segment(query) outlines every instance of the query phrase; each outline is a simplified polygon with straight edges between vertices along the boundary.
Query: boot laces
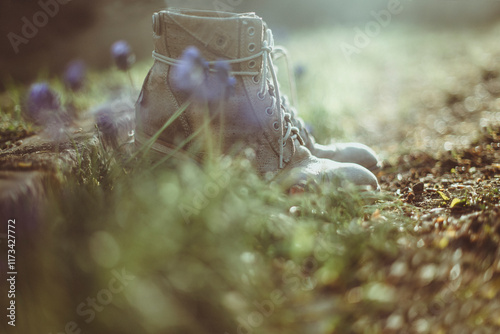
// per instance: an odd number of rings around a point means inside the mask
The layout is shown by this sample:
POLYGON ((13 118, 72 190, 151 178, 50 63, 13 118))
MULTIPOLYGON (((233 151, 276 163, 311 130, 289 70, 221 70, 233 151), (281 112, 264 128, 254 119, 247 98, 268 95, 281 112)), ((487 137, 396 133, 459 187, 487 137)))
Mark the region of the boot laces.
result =
MULTIPOLYGON (((265 31, 266 36, 262 43, 261 51, 251 56, 242 58, 225 60, 222 61, 232 64, 241 63, 262 57, 262 72, 252 71, 232 71, 230 75, 237 76, 250 76, 257 77, 261 74, 261 87, 258 93, 258 98, 263 100, 267 92, 272 100, 271 109, 276 109, 282 115, 279 118, 279 128, 281 131, 281 137, 279 140, 279 169, 284 168, 284 148, 291 137, 291 141, 298 140, 301 146, 306 144, 300 134, 300 129, 293 125, 293 121, 294 115, 286 110, 283 106, 277 75, 277 71, 273 64, 274 60, 284 57, 287 64, 288 77, 290 86, 292 93, 292 99, 295 104, 296 100, 295 95, 296 93, 295 82, 290 68, 286 49, 274 45, 274 40, 272 32, 268 27, 265 31)), ((183 61, 173 58, 171 58, 153 51, 152 55, 154 59, 168 65, 173 66, 180 64, 183 61)), ((206 63, 210 66, 210 71, 213 72, 213 66, 217 63, 214 61, 209 61, 206 63)))

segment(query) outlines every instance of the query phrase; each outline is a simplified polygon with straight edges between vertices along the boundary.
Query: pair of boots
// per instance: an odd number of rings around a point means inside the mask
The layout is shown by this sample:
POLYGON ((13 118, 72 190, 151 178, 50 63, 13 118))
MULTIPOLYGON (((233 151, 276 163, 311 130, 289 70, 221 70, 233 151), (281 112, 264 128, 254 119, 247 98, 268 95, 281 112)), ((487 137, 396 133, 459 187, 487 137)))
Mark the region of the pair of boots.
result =
POLYGON ((374 152, 364 145, 356 143, 325 146, 316 143, 285 97, 281 95, 273 62, 274 56, 283 50, 274 46, 272 33, 261 18, 252 13, 239 14, 222 12, 170 9, 153 14, 154 64, 146 78, 136 106, 136 145, 143 145, 165 127, 152 146, 152 150, 164 156, 178 150, 179 146, 195 159, 202 159, 206 149, 206 142, 218 142, 222 154, 233 154, 242 149, 250 148, 255 152, 253 163, 258 172, 272 177, 288 188, 312 182, 346 182, 379 190, 377 179, 372 172, 380 169, 380 164, 374 152), (228 86, 232 91, 218 96, 219 100, 214 102, 210 94, 194 94, 187 89, 194 82, 199 82, 199 88, 216 89, 218 74, 232 80, 228 86), (193 94, 205 100, 204 109, 198 102, 186 103, 193 100, 193 94))

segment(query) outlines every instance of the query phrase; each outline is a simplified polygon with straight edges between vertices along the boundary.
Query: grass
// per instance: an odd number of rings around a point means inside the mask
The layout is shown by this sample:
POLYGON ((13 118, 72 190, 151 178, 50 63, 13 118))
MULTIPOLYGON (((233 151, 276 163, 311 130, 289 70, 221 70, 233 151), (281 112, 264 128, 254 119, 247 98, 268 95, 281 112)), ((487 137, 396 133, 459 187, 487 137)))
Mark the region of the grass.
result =
MULTIPOLYGON (((324 289, 344 289, 353 285, 351 268, 357 267, 371 251, 393 257, 397 252, 395 245, 386 241, 401 233, 398 228, 409 229, 404 219, 396 219, 392 222, 367 227, 367 222, 376 210, 373 206, 364 206, 359 194, 324 189, 324 193, 289 197, 284 195, 278 187, 270 186, 256 176, 246 160, 227 160, 203 174, 193 165, 182 165, 175 171, 145 172, 135 176, 123 175, 113 182, 113 189, 109 191, 95 185, 65 185, 62 199, 57 193, 50 213, 51 221, 38 236, 45 241, 40 256, 55 262, 41 274, 51 276, 51 284, 44 287, 44 294, 65 285, 73 291, 77 286, 84 285, 68 297, 66 313, 60 315, 60 321, 74 318, 75 307, 106 285, 114 268, 124 268, 136 278, 122 294, 113 297, 113 304, 87 326, 83 321, 82 328, 117 333, 129 332, 131 327, 140 332, 165 332, 222 333, 232 329, 235 333, 239 324, 233 321, 239 316, 248 317, 258 310, 254 304, 271 300, 274 291, 281 291, 283 304, 276 302, 269 319, 255 327, 266 332, 293 325, 295 318, 290 318, 293 307, 303 307, 305 302, 324 289), (124 314, 130 314, 129 322, 123 319, 124 314), (74 282, 71 277, 84 277, 74 282), (55 258, 54 254, 66 254, 55 258)), ((337 326, 347 326, 343 318, 337 326)), ((56 307, 61 300, 52 302, 56 307)))
POLYGON ((10 87, 7 93, 0 96, 0 148, 2 149, 10 147, 18 140, 31 135, 36 131, 36 127, 29 122, 25 121, 21 114, 21 89, 17 87, 10 87))
MULTIPOLYGON (((418 333, 458 333, 455 324, 471 330, 478 325, 500 326, 493 302, 477 311, 472 286, 460 289, 447 279, 457 250, 425 243, 411 215, 412 207, 388 194, 373 197, 324 185, 316 192, 287 197, 278 186, 258 177, 244 157, 219 159, 205 169, 189 163, 178 164, 170 169, 136 170, 115 160, 104 173, 98 162, 85 170, 85 177, 70 178, 60 186, 49 189, 47 209, 38 224, 22 222, 19 238, 19 283, 17 301, 20 307, 17 331, 25 333, 58 333, 70 328, 96 333, 394 333, 406 330, 418 333)), ((429 149, 425 145, 405 146, 417 143, 418 130, 404 133, 420 122, 424 107, 420 96, 428 91, 437 106, 446 98, 446 84, 465 60, 473 63, 485 55, 483 49, 497 52, 494 40, 497 27, 485 32, 428 32, 410 33, 410 27, 384 31, 353 63, 347 63, 338 49, 339 41, 351 39, 352 30, 310 31, 295 35, 287 43, 296 64, 306 64, 307 72, 299 83, 299 112, 315 129, 317 138, 324 143, 332 137, 342 140, 361 140, 380 149, 383 156, 415 149, 429 149), (325 52, 311 53, 320 45, 325 52)), ((62 93, 65 101, 73 101, 79 110, 86 110, 128 91, 127 78, 123 73, 91 73, 87 90, 75 97, 62 93)), ((135 67, 132 73, 134 84, 138 86, 149 66, 148 62, 135 67)), ((458 89, 468 94, 474 85, 474 71, 458 89)), ((17 113, 1 112, 22 127, 31 128, 17 113)), ((494 298, 498 279, 481 293, 494 298)), ((8 92, 18 106, 22 88, 8 92)), ((62 84, 55 79, 54 84, 62 92, 62 84)))

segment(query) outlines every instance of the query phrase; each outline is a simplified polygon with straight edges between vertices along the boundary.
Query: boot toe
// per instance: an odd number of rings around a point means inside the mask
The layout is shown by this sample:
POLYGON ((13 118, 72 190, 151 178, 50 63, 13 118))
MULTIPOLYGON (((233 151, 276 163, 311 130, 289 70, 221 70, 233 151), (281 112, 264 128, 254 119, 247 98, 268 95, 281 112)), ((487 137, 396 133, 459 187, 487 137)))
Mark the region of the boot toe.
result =
POLYGON ((326 166, 325 170, 327 170, 330 177, 332 181, 336 179, 340 181, 341 186, 346 186, 350 184, 367 189, 375 190, 376 191, 380 191, 380 187, 377 179, 375 175, 369 170, 363 166, 359 164, 353 163, 336 163, 330 160, 326 160, 325 164, 326 166))
POLYGON ((381 163, 376 154, 371 148, 363 144, 357 143, 340 143, 338 144, 332 144, 327 146, 316 144, 315 147, 314 155, 320 158, 333 160, 339 162, 352 163, 360 165, 374 173, 377 173, 381 168, 381 163))
POLYGON ((343 187, 353 185, 363 190, 368 190, 381 191, 376 177, 373 173, 361 165, 353 163, 341 163, 327 159, 320 159, 312 156, 308 159, 293 167, 280 182, 284 185, 289 188, 295 185, 314 184, 323 184, 327 183, 337 185, 343 187))

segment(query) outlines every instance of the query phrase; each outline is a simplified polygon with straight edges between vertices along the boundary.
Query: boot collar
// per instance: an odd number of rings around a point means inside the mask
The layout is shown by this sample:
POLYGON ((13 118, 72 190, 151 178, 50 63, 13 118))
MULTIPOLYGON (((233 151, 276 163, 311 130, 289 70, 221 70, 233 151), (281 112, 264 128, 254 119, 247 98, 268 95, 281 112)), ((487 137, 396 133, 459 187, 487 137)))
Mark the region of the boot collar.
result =
MULTIPOLYGON (((280 56, 284 56, 287 62, 289 78, 293 97, 295 87, 291 69, 289 65, 286 50, 280 47, 275 47, 274 40, 272 32, 262 20, 253 13, 246 13, 242 14, 196 10, 170 9, 169 10, 160 12, 153 15, 153 25, 155 28, 155 34, 160 35, 163 31, 161 15, 166 15, 177 24, 194 36, 199 40, 203 40, 203 36, 199 35, 207 31, 213 24, 213 28, 217 29, 220 24, 221 20, 225 21, 230 20, 258 19, 261 23, 263 31, 263 36, 260 44, 261 50, 250 55, 246 57, 240 58, 225 59, 224 61, 232 65, 248 63, 254 60, 262 64, 254 71, 233 71, 230 75, 237 76, 247 76, 256 77, 261 76, 261 87, 258 94, 260 99, 264 99, 268 91, 268 83, 274 87, 275 100, 272 107, 277 109, 282 116, 279 119, 279 127, 281 134, 279 144, 279 169, 284 168, 284 148, 289 140, 292 141, 298 140, 301 145, 305 144, 300 136, 299 129, 293 125, 290 114, 282 108, 281 97, 276 70, 273 64, 273 60, 277 60, 280 56), (203 30, 200 25, 193 24, 193 16, 203 19, 203 30)), ((170 57, 155 50, 152 55, 154 59, 162 63, 172 66, 180 64, 180 60, 170 57)), ((210 67, 214 66, 217 61, 208 61, 210 67)))

